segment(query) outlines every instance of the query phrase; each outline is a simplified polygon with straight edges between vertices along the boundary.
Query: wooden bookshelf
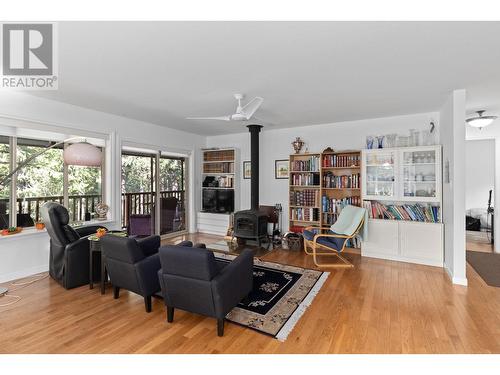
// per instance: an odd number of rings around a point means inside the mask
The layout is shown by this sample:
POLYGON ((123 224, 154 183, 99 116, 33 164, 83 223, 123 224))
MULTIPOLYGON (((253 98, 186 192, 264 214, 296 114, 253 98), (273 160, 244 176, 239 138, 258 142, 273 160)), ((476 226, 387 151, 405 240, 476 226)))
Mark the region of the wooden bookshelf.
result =
POLYGON ((361 183, 360 179, 361 167, 361 151, 343 151, 338 152, 295 154, 290 155, 289 206, 289 230, 300 230, 307 226, 316 225, 329 226, 336 220, 340 207, 346 204, 361 206, 361 183))
POLYGON ((313 225, 319 225, 321 216, 321 187, 320 172, 321 153, 305 153, 303 154, 292 154, 289 158, 289 228, 299 230, 302 228, 313 225))
POLYGON ((356 149, 351 151, 327 152, 321 153, 321 195, 322 199, 321 208, 321 226, 331 226, 338 217, 342 206, 349 204, 357 206, 361 206, 361 152, 356 149))

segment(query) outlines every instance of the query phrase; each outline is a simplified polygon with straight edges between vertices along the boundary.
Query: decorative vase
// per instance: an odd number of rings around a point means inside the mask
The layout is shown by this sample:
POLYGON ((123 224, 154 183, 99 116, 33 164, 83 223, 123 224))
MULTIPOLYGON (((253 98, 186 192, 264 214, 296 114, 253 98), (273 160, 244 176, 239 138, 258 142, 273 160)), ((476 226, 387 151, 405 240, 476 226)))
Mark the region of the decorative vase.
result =
POLYGON ((378 147, 379 149, 383 148, 384 137, 382 134, 381 136, 377 136, 376 139, 377 139, 378 147))
POLYGON ((397 134, 389 134, 385 136, 385 147, 388 148, 394 148, 396 144, 396 140, 397 134))
POLYGON ((367 136, 366 139, 366 145, 367 149, 373 149, 374 139, 374 137, 372 136, 367 136))
POLYGON ((301 150, 305 143, 299 138, 301 137, 296 137, 295 141, 291 143, 294 149, 296 154, 299 154, 301 150))

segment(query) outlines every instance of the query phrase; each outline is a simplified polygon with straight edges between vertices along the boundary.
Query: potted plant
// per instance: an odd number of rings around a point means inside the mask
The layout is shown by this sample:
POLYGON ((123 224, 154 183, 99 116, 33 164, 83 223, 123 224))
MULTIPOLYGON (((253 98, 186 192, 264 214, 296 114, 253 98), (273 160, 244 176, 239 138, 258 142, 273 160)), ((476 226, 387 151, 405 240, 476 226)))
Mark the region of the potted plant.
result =
POLYGON ((19 233, 22 231, 22 227, 9 227, 9 228, 2 230, 1 234, 4 236, 9 235, 11 235, 19 233))

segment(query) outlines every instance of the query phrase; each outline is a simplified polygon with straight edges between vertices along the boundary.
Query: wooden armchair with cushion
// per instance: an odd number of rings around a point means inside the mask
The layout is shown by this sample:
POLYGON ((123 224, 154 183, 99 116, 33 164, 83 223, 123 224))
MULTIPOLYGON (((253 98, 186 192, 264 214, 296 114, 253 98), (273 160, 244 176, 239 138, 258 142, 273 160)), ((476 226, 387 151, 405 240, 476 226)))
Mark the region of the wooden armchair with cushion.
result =
POLYGON ((353 264, 351 263, 341 255, 348 240, 353 238, 360 233, 365 221, 366 209, 349 205, 343 208, 336 222, 330 227, 306 227, 303 233, 304 239, 304 250, 307 255, 312 255, 315 265, 319 267, 353 267, 353 264), (342 263, 335 262, 333 263, 318 263, 318 256, 334 256, 339 259, 342 263))

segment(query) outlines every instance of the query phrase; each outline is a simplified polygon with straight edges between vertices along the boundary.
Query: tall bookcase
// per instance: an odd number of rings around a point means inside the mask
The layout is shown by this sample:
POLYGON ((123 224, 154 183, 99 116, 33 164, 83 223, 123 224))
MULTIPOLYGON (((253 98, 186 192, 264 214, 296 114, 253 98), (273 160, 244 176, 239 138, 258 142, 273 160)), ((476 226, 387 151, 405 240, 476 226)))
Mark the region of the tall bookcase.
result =
POLYGON ((290 154, 289 221, 289 228, 293 231, 300 231, 307 226, 329 226, 335 222, 342 207, 348 204, 361 206, 360 188, 361 156, 360 151, 343 151, 341 152, 333 152, 298 154, 290 154))
POLYGON ((201 171, 201 211, 197 214, 198 231, 212 234, 225 235, 230 224, 230 215, 239 208, 238 186, 239 176, 238 150, 233 148, 225 148, 223 149, 206 149, 202 150, 201 171))
POLYGON ((360 151, 343 151, 341 152, 324 152, 321 157, 321 185, 322 207, 321 226, 330 226, 335 222, 342 208, 347 205, 361 206, 361 156, 360 151))
POLYGON ((321 222, 321 153, 308 153, 306 154, 293 154, 289 156, 289 228, 293 231, 299 231, 307 226, 314 225, 318 226, 321 222))

